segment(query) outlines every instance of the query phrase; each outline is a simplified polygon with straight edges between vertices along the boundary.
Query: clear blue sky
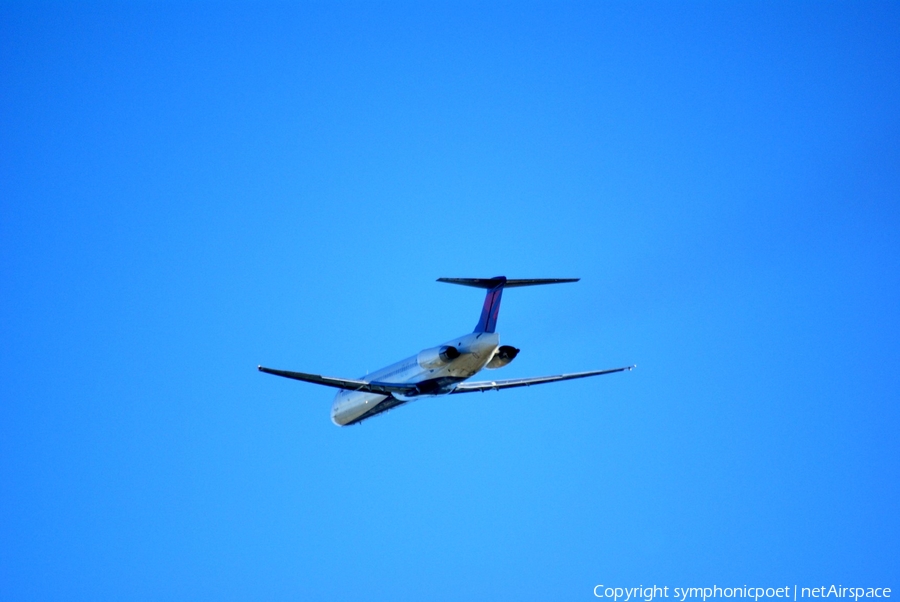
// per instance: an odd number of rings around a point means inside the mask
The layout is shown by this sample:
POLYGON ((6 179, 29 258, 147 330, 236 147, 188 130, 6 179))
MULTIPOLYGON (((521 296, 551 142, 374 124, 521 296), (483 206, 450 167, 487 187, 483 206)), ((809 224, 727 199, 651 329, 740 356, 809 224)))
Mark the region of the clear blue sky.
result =
POLYGON ((355 4, 2 4, 0 20, 0 597, 6 600, 591 600, 593 585, 900 585, 900 5, 894 3, 649 3, 355 4), (582 277, 579 284, 507 291, 498 320, 502 341, 523 351, 497 378, 638 365, 632 373, 533 388, 418 402, 352 428, 338 429, 328 419, 333 390, 259 374, 256 364, 353 378, 473 328, 481 308, 480 292, 433 282, 437 278, 437 277, 582 277))

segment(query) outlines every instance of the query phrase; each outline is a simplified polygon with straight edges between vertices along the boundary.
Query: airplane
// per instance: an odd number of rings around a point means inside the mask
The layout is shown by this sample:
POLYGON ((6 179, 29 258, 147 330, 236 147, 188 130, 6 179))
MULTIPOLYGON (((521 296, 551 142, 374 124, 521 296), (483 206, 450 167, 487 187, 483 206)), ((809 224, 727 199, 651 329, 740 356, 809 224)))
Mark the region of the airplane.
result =
POLYGON ((560 279, 508 279, 502 275, 492 278, 438 278, 438 282, 474 287, 487 290, 480 318, 473 332, 455 338, 374 372, 358 379, 348 379, 274 369, 258 366, 260 372, 339 389, 333 401, 331 416, 333 423, 339 426, 354 425, 413 400, 456 394, 505 389, 601 375, 633 370, 634 366, 547 376, 476 382, 465 382, 484 368, 495 369, 508 365, 521 351, 513 346, 500 344, 496 328, 503 289, 507 288, 577 282, 580 278, 560 279))

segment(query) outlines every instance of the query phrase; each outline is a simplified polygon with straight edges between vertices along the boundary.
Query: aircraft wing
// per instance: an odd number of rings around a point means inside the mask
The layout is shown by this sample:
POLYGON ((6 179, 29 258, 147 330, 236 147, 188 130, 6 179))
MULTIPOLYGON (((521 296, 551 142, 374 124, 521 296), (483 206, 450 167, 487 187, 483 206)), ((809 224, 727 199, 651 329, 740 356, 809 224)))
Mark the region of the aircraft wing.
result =
POLYGON ((360 380, 338 378, 298 372, 279 370, 258 366, 259 371, 274 375, 331 387, 342 389, 389 395, 393 393, 410 394, 415 394, 417 390, 414 384, 392 383, 385 383, 376 381, 368 382, 360 380))
POLYGON ((492 381, 465 382, 460 383, 451 393, 464 393, 493 390, 534 385, 565 380, 575 379, 632 370, 635 366, 628 366, 619 368, 557 375, 492 381))

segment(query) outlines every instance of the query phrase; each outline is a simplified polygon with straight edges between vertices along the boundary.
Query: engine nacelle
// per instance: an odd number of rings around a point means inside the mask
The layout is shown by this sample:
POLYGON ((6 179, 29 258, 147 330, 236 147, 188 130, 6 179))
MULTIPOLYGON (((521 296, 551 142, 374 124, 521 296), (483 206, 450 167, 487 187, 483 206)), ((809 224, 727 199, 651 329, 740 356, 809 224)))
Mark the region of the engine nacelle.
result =
POLYGON ((489 369, 496 369, 507 365, 517 356, 520 350, 512 346, 504 345, 505 346, 500 346, 495 354, 485 367, 489 369))
POLYGON ((434 368, 446 365, 461 355, 460 351, 454 346, 445 345, 443 346, 427 349, 420 352, 417 357, 417 361, 420 366, 424 368, 434 368))

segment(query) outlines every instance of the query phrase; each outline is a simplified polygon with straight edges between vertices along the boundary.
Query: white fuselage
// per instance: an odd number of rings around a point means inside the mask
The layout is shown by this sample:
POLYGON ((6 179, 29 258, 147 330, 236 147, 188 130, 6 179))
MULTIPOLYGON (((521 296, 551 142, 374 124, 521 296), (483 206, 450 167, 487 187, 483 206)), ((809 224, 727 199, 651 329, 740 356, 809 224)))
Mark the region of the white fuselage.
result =
POLYGON ((499 346, 499 335, 495 333, 480 332, 467 334, 450 340, 442 345, 455 347, 459 352, 459 356, 451 360, 442 360, 436 356, 441 346, 424 350, 418 354, 371 373, 360 379, 367 382, 412 383, 431 383, 436 387, 433 393, 427 392, 409 397, 396 394, 392 396, 342 389, 335 396, 331 414, 332 420, 336 425, 343 426, 354 422, 374 412, 381 404, 386 403, 391 407, 422 397, 431 397, 450 393, 455 384, 469 378, 480 371, 493 357, 499 346))

